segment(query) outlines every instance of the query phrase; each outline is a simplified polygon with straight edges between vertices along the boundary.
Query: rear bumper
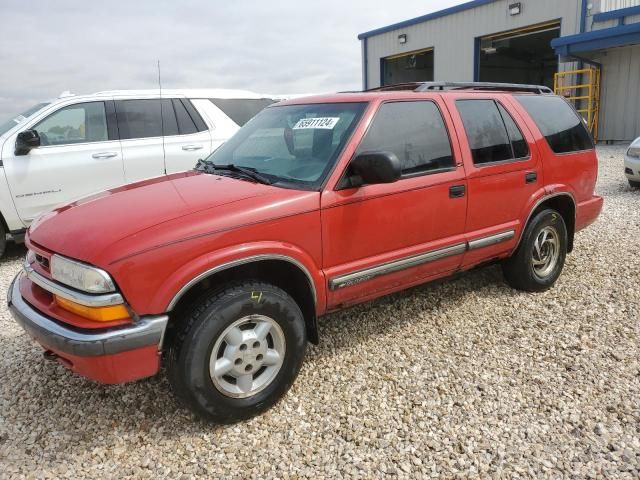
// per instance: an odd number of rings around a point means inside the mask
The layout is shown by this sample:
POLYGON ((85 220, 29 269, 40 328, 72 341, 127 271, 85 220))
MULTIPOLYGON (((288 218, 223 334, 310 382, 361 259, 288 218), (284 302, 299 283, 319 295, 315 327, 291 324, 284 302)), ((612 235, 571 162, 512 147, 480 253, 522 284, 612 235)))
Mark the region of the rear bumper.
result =
POLYGON ((584 202, 578 203, 576 213, 576 220, 575 231, 582 230, 594 222, 600 214, 602 210, 604 201, 602 197, 594 195, 592 198, 584 202))
POLYGON ((159 352, 168 320, 168 316, 143 317, 133 324, 100 330, 87 330, 65 325, 42 314, 25 301, 19 291, 19 279, 25 273, 20 273, 13 280, 8 292, 8 306, 14 318, 30 336, 61 360, 63 364, 80 374, 104 383, 121 383, 156 374, 159 368, 159 352))

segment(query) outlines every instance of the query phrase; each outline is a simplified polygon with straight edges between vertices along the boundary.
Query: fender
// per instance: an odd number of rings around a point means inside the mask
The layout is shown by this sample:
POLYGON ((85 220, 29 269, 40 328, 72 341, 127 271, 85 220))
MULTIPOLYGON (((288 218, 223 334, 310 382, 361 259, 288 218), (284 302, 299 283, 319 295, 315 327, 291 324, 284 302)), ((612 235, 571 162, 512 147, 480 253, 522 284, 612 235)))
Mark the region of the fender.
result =
POLYGON ((266 241, 240 245, 208 253, 184 265, 169 276, 155 294, 151 303, 153 311, 171 311, 183 295, 194 285, 206 278, 224 270, 249 263, 270 260, 280 260, 289 262, 299 268, 306 276, 313 294, 318 316, 324 312, 326 305, 326 292, 324 275, 318 267, 311 256, 296 246, 280 242, 266 242, 266 241))
MULTIPOLYGON (((531 219, 534 211, 544 202, 550 199, 561 196, 566 196, 570 198, 574 205, 574 211, 577 212, 577 204, 575 200, 575 196, 570 187, 563 185, 553 185, 542 188, 532 195, 523 211, 522 217, 524 221, 518 235, 518 239, 512 251, 512 253, 516 251, 522 239, 527 225, 531 219)), ((575 213, 574 215, 574 222, 575 220, 575 213)))
MULTIPOLYGON (((26 226, 20 217, 16 208, 4 165, 3 161, 4 156, 2 151, 4 147, 8 137, 3 137, 0 141, 0 212, 7 226, 7 233, 14 231, 22 231, 26 226)), ((10 148, 8 144, 6 148, 10 148)))

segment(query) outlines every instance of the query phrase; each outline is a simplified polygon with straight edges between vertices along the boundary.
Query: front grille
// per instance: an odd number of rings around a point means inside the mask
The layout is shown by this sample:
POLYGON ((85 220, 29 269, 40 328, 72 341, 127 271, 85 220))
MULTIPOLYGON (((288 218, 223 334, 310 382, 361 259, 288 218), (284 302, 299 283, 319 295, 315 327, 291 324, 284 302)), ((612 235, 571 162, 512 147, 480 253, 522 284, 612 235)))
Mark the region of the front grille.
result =
POLYGON ((37 254, 35 256, 36 260, 44 269, 49 270, 49 260, 45 257, 41 255, 37 254))

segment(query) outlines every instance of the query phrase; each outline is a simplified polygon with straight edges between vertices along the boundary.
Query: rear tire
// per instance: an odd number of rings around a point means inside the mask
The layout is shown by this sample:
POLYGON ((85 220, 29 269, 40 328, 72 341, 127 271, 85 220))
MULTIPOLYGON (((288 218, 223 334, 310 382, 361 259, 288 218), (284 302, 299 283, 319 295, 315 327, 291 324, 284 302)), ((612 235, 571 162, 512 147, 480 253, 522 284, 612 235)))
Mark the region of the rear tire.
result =
POLYGON ((502 264, 505 279, 510 286, 516 289, 529 292, 539 292, 551 288, 561 274, 565 261, 568 243, 566 226, 563 217, 556 211, 549 208, 538 213, 530 221, 525 230, 519 246, 515 253, 502 264))
POLYGON ((303 361, 306 345, 306 333, 304 317, 299 307, 287 293, 273 285, 256 281, 245 281, 234 284, 205 296, 179 321, 176 334, 168 353, 168 377, 173 390, 182 403, 200 416, 216 423, 229 424, 258 415, 272 406, 285 394, 297 376, 303 361))
POLYGON ((628 181, 631 188, 638 189, 640 189, 640 181, 636 181, 632 180, 629 179, 628 181))

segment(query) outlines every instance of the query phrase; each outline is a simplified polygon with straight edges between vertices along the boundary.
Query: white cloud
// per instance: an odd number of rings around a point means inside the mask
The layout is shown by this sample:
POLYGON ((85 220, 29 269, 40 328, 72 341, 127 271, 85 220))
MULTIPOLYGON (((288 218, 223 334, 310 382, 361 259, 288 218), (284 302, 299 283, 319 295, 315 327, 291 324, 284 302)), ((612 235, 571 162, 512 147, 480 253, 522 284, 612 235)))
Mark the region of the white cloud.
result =
POLYGON ((64 0, 57 2, 29 0, 4 0, 0 8, 3 25, 0 31, 0 121, 39 101, 57 96, 66 89, 79 94, 111 89, 154 88, 157 80, 156 61, 161 60, 164 88, 240 88, 273 93, 301 93, 359 89, 361 85, 360 44, 356 37, 359 33, 460 3, 455 0, 407 0, 400 2, 373 0, 325 0, 320 2, 240 0, 233 2, 214 1, 114 0, 99 2, 64 0))

